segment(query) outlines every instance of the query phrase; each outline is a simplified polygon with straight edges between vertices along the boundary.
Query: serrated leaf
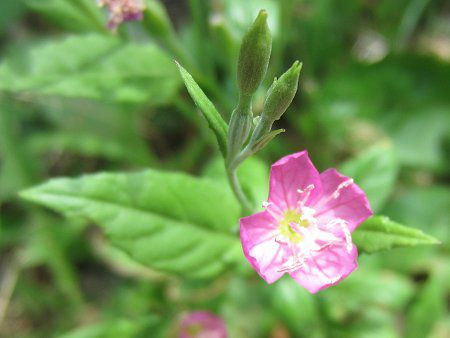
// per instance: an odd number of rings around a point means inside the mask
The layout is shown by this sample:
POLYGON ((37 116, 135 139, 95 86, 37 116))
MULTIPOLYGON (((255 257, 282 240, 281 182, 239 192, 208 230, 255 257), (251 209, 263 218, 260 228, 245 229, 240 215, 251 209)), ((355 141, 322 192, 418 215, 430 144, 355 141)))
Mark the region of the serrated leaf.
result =
POLYGON ((387 144, 381 144, 373 147, 355 158, 350 160, 342 165, 341 170, 347 176, 352 177, 355 181, 366 193, 372 208, 376 212, 381 208, 394 187, 399 167, 399 164, 391 145, 387 144))
POLYGON ((192 77, 181 65, 177 63, 181 76, 190 95, 203 114, 209 125, 215 134, 221 151, 224 157, 226 156, 227 146, 227 140, 228 126, 214 106, 212 102, 208 98, 192 77))
POLYGON ((240 207, 227 186, 223 184, 178 173, 165 173, 152 170, 142 172, 126 174, 103 173, 72 179, 65 178, 55 179, 23 192, 22 197, 53 209, 69 217, 80 217, 98 224, 103 227, 112 244, 125 251, 135 260, 153 269, 182 275, 186 277, 205 277, 217 274, 225 268, 227 262, 240 248, 238 238, 232 234, 237 229, 240 207))
POLYGON ((410 227, 404 226, 391 220, 387 217, 383 216, 373 216, 359 226, 352 235, 353 241, 361 252, 372 253, 379 251, 400 247, 422 245, 439 244, 440 242, 433 237, 426 234, 419 230, 410 227))
POLYGON ((35 46, 29 46, 24 52, 13 54, 0 65, 0 89, 13 92, 25 92, 40 95, 54 95, 68 97, 75 97, 127 103, 148 103, 152 105, 167 104, 176 93, 181 82, 169 57, 155 45, 149 44, 143 44, 125 43, 115 37, 92 34, 81 36, 72 36, 62 40, 53 41, 35 46))

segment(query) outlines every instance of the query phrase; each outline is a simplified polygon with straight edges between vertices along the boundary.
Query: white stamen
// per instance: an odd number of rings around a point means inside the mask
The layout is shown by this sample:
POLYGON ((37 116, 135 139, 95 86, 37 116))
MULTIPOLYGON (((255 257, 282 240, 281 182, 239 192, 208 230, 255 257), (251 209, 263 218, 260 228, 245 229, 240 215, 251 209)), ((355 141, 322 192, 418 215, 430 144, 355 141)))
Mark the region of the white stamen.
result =
POLYGON ((311 184, 306 187, 306 188, 302 190, 303 189, 297 189, 297 192, 301 195, 301 199, 299 202, 300 205, 303 206, 309 198, 310 195, 312 190, 315 188, 314 184, 311 184), (303 195, 304 194, 306 195, 303 195))
POLYGON ((269 205, 274 204, 271 202, 265 201, 262 202, 262 206, 265 210, 269 205))
POLYGON ((352 249, 352 242, 351 233, 348 227, 347 222, 341 219, 334 219, 326 224, 326 227, 329 229, 335 225, 339 225, 341 228, 344 234, 346 245, 346 249, 348 253, 350 253, 352 249))
POLYGON ((294 255, 293 258, 292 262, 288 262, 287 264, 283 264, 279 269, 276 270, 279 272, 291 272, 296 270, 300 268, 304 265, 306 259, 303 257, 299 257, 298 255, 294 255))
POLYGON ((336 276, 338 277, 333 278, 329 278, 328 281, 330 284, 334 284, 343 276, 341 275, 336 276))
POLYGON ((277 213, 271 208, 268 208, 273 205, 275 205, 271 202, 265 201, 262 202, 262 207, 273 217, 276 219, 280 218, 279 217, 277 213))
POLYGON ((339 185, 335 191, 333 192, 332 197, 335 199, 337 199, 340 195, 341 190, 349 186, 354 183, 354 180, 350 178, 348 180, 341 183, 339 185))

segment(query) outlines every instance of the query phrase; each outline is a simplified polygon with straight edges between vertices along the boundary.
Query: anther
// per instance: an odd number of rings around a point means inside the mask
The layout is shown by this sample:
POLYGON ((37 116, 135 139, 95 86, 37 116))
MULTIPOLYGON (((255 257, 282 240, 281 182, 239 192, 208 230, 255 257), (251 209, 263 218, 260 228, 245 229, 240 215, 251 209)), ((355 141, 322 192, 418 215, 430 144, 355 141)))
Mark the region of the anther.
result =
POLYGON ((350 178, 348 180, 341 183, 339 185, 335 191, 333 192, 332 197, 335 199, 337 199, 340 195, 341 190, 349 186, 354 183, 354 180, 350 178))
POLYGON ((312 190, 315 188, 314 184, 311 184, 306 187, 306 188, 302 190, 303 189, 297 189, 297 192, 301 195, 301 199, 299 202, 299 203, 302 207, 306 202, 308 199, 310 195, 312 190))

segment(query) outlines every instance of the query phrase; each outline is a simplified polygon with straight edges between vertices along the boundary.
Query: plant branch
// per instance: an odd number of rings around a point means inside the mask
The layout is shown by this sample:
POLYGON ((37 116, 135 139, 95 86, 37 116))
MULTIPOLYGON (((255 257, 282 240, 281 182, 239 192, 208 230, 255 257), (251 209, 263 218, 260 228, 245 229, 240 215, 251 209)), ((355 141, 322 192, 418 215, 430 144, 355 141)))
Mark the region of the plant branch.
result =
MULTIPOLYGON (((237 167, 233 166, 231 166, 227 164, 226 169, 227 173, 227 177, 233 192, 241 205, 243 209, 243 214, 247 214, 251 213, 252 209, 252 205, 246 196, 239 182, 237 175, 237 167)), ((232 161, 231 164, 233 163, 232 161)))

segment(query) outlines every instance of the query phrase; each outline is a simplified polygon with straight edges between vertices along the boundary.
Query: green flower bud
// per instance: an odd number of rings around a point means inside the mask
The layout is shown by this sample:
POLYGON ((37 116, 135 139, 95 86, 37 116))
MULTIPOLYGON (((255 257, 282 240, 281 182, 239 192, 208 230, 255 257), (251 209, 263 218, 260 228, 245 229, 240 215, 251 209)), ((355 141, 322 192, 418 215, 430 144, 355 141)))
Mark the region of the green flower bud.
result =
POLYGON ((228 140, 228 150, 227 152, 228 160, 232 160, 237 153, 238 153, 245 142, 248 138, 252 125, 253 117, 252 113, 251 100, 251 96, 241 96, 238 105, 232 113, 229 125, 228 140))
POLYGON ((245 35, 242 42, 238 62, 237 77, 240 93, 247 96, 252 95, 258 88, 266 73, 270 56, 272 44, 272 37, 267 22, 267 13, 265 10, 261 10, 256 19, 245 35))
POLYGON ((279 79, 275 79, 268 91, 263 108, 262 115, 273 121, 279 120, 290 105, 297 91, 300 72, 303 65, 299 61, 295 61, 291 68, 282 75, 279 79))
POLYGON ((256 142, 271 131, 274 121, 279 120, 291 103, 297 91, 299 76, 302 66, 302 64, 296 61, 289 70, 284 73, 279 79, 275 79, 268 91, 265 100, 262 113, 253 133, 250 142, 251 145, 256 142))

